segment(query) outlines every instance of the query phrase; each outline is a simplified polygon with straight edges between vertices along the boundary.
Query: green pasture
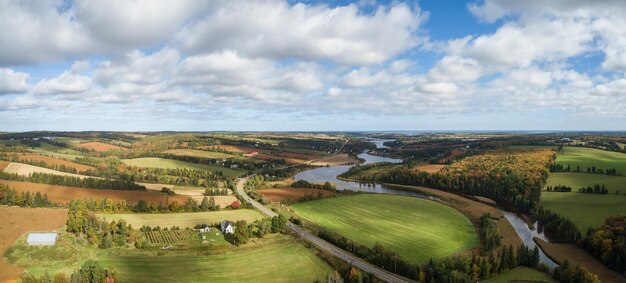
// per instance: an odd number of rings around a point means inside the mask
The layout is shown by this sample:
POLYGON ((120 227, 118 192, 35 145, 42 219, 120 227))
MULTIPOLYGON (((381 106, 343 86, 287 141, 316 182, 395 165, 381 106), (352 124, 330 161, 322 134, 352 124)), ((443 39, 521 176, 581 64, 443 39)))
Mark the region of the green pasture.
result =
POLYGON ((571 169, 575 170, 578 165, 581 170, 586 172, 587 168, 594 166, 597 168, 601 168, 604 170, 610 168, 615 168, 619 174, 623 174, 626 175, 626 154, 617 152, 606 151, 597 149, 578 147, 564 147, 562 152, 558 152, 556 162, 565 166, 570 165, 571 169))
POLYGON ((468 219, 458 211, 452 208, 434 201, 404 196, 369 194, 360 194, 351 196, 339 197, 300 203, 291 206, 297 214, 308 220, 346 237, 358 243, 371 247, 377 242, 415 263, 425 263, 431 258, 436 259, 452 255, 480 244, 476 231, 468 219))
POLYGON ((220 166, 200 164, 176 160, 160 158, 137 158, 135 159, 124 159, 122 160, 125 164, 142 167, 147 167, 169 169, 174 169, 179 168, 200 170, 209 171, 221 171, 225 176, 232 177, 239 177, 244 171, 239 169, 235 169, 227 168, 220 166))

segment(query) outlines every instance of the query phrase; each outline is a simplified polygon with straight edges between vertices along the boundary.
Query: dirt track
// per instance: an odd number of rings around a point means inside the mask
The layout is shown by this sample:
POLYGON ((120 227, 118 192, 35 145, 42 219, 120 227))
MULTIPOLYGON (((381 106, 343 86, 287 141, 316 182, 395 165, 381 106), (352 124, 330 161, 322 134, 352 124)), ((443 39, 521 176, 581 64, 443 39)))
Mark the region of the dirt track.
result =
MULTIPOLYGON (((67 218, 67 209, 35 208, 24 208, 0 206, 0 225, 3 229, 0 229, 0 255, 4 255, 8 247, 23 234, 30 231, 50 231, 59 229, 65 225, 67 218)), ((0 281, 15 279, 22 273, 23 269, 17 266, 10 265, 0 260, 0 281)))

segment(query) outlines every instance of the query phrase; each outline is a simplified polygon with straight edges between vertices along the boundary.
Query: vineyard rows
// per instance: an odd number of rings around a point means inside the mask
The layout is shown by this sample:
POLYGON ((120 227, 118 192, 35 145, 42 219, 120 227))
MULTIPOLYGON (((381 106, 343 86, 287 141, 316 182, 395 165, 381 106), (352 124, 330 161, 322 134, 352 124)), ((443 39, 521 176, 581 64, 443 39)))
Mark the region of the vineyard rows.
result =
POLYGON ((193 231, 188 229, 182 230, 155 231, 144 232, 144 233, 150 244, 173 244, 177 242, 189 240, 193 239, 196 235, 193 231))

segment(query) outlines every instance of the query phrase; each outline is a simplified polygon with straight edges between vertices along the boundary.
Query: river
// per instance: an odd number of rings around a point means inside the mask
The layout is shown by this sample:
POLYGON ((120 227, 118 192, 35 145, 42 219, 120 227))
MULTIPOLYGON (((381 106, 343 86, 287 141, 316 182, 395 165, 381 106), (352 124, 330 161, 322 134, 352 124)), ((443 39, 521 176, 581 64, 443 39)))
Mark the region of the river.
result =
MULTIPOLYGON (((352 165, 337 166, 323 167, 307 170, 296 174, 294 180, 304 180, 312 183, 327 182, 335 183, 337 190, 349 190, 376 193, 401 195, 415 197, 434 200, 436 197, 426 195, 421 193, 396 189, 389 186, 373 183, 362 183, 350 181, 338 180, 337 176, 347 171, 352 165)), ((531 230, 523 219, 511 212, 502 211, 507 219, 511 224, 524 244, 531 249, 537 246, 533 239, 535 236, 549 242, 546 236, 542 233, 538 233, 537 230, 531 230)), ((380 156, 371 155, 366 150, 357 156, 365 160, 364 164, 378 163, 380 162, 401 163, 402 159, 397 159, 380 156)), ((551 269, 558 265, 545 255, 541 249, 539 249, 540 262, 545 264, 551 269)), ((367 138, 376 145, 378 149, 387 148, 383 143, 391 140, 387 140, 367 138)))

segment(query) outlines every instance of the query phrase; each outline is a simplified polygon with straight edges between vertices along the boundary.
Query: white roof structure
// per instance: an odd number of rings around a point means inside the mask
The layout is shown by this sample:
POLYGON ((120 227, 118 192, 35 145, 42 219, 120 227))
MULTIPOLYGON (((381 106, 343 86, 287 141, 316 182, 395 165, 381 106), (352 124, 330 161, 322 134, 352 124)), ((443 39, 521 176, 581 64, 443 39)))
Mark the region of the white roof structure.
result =
POLYGON ((56 241, 58 237, 57 233, 30 233, 27 239, 27 243, 30 245, 55 245, 56 241))

